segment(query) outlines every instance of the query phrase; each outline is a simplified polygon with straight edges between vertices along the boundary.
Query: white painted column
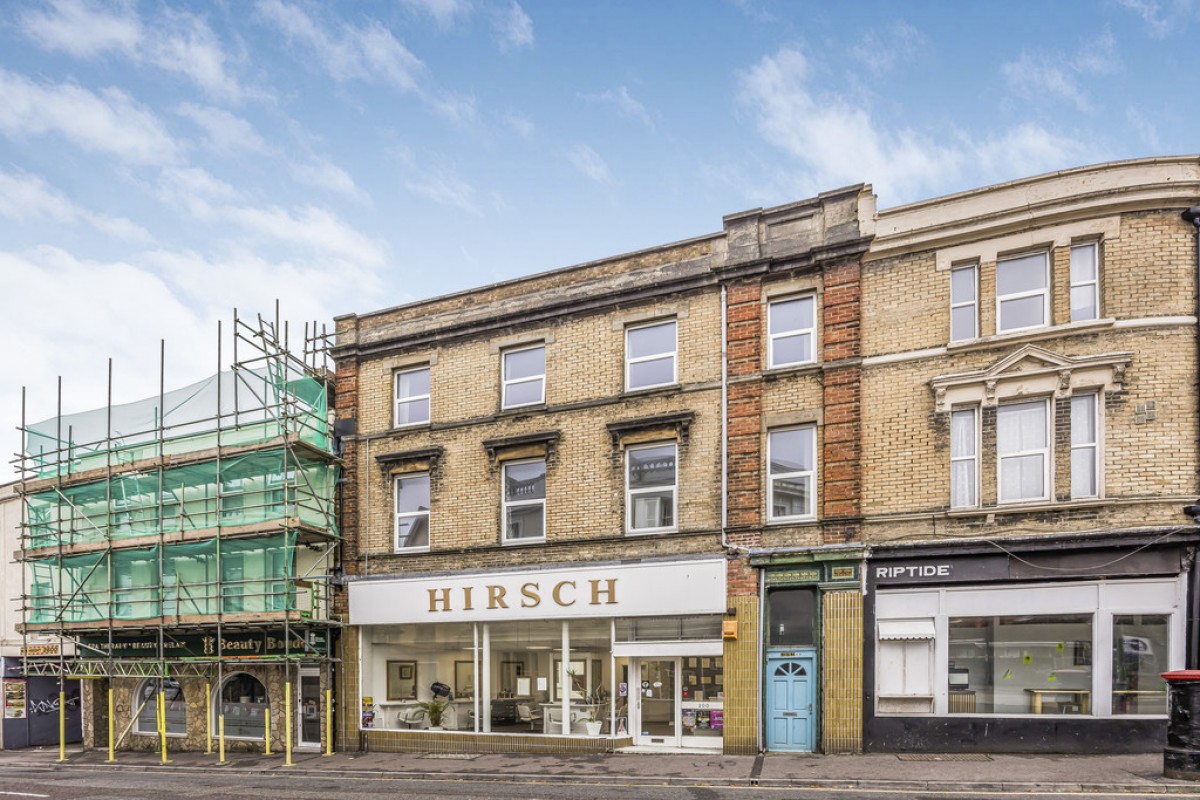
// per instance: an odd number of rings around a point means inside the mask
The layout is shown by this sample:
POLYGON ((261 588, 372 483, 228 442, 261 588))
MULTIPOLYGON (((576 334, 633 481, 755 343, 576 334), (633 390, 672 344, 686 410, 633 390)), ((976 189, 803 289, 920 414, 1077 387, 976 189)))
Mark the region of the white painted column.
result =
POLYGON ((571 715, 570 710, 571 696, 571 685, 569 673, 570 657, 570 639, 569 624, 568 620, 562 620, 562 653, 560 663, 559 683, 562 688, 560 700, 562 719, 562 735, 569 735, 571 731, 571 715))
POLYGON ((480 661, 481 666, 477 690, 481 696, 481 714, 482 718, 480 730, 486 733, 491 733, 491 693, 490 679, 491 675, 490 630, 490 625, 485 622, 482 626, 482 651, 480 661))

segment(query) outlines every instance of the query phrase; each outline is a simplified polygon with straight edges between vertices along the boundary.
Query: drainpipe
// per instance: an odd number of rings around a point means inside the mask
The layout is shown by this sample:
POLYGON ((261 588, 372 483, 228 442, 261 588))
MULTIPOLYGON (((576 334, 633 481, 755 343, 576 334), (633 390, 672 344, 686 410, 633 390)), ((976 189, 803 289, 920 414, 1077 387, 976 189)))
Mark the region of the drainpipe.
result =
POLYGON ((728 469, 727 453, 728 439, 728 373, 727 291, 726 285, 722 283, 720 291, 720 321, 722 334, 721 347, 721 505, 720 518, 722 551, 726 552, 728 547, 727 534, 727 491, 728 469))
MULTIPOLYGON (((1194 669, 1200 667, 1200 564, 1193 560, 1191 582, 1189 647, 1188 648, 1187 667, 1194 669)), ((1196 312, 1197 316, 1197 365, 1198 383, 1200 383, 1200 205, 1195 205, 1182 212, 1182 218, 1193 225, 1196 230, 1197 262, 1196 282, 1197 294, 1196 312)), ((1198 388, 1198 401, 1200 401, 1200 388, 1198 388)), ((1200 446, 1200 436, 1198 436, 1198 446, 1200 446)))

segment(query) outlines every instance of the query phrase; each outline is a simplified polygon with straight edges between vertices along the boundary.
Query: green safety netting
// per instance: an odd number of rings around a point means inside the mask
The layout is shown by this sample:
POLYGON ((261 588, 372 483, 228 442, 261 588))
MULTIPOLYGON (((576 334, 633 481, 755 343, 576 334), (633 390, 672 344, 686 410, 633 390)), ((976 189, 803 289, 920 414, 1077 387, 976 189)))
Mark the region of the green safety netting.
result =
POLYGON ((107 480, 33 494, 27 500, 28 548, 116 540, 179 531, 239 526, 297 518, 303 523, 334 532, 333 498, 338 475, 337 467, 280 449, 161 470, 116 476, 107 480))
POLYGON ((32 609, 27 621, 32 624, 58 622, 79 622, 88 622, 227 613, 297 610, 295 570, 295 533, 285 533, 253 539, 199 542, 56 558, 32 562, 32 609))
POLYGON ((281 362, 262 369, 241 369, 220 374, 161 396, 46 420, 26 426, 24 448, 27 466, 41 476, 84 470, 214 447, 259 443, 290 433, 323 450, 330 450, 327 394, 324 385, 290 364, 281 362))

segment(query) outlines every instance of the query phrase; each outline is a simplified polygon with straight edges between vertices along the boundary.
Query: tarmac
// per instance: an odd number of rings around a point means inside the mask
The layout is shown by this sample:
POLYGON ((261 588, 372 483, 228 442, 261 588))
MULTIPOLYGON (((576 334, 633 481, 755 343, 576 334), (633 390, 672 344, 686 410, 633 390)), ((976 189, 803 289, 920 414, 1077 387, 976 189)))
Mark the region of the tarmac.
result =
POLYGON ((556 782, 560 780, 617 786, 721 786, 962 792, 1156 794, 1200 796, 1200 783, 1164 778, 1161 753, 1114 755, 906 754, 819 755, 801 754, 768 754, 756 757, 698 753, 625 752, 580 756, 524 754, 336 753, 327 757, 313 751, 294 751, 292 767, 285 765, 284 755, 227 754, 227 763, 219 764, 216 753, 169 753, 170 764, 162 765, 160 753, 118 751, 116 763, 106 763, 107 751, 70 748, 63 763, 55 747, 0 751, 0 778, 5 769, 181 771, 204 773, 223 771, 322 777, 351 774, 412 780, 556 782))

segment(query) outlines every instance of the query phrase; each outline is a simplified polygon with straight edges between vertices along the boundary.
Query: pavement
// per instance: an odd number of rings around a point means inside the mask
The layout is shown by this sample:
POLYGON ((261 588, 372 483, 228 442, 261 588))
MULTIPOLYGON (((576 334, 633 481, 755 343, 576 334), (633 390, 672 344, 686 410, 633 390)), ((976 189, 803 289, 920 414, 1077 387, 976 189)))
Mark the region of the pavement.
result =
POLYGON ((57 747, 0 751, 0 777, 5 769, 182 771, 307 774, 322 778, 335 773, 414 780, 569 782, 631 786, 737 786, 967 792, 1025 792, 1200 795, 1200 783, 1163 778, 1161 753, 1112 755, 904 754, 727 756, 719 753, 619 753, 576 756, 525 754, 337 753, 327 757, 315 752, 295 751, 292 766, 286 766, 283 755, 229 754, 223 766, 214 753, 170 753, 170 763, 164 766, 158 753, 118 751, 116 764, 106 764, 107 751, 68 749, 66 762, 59 763, 57 747))

